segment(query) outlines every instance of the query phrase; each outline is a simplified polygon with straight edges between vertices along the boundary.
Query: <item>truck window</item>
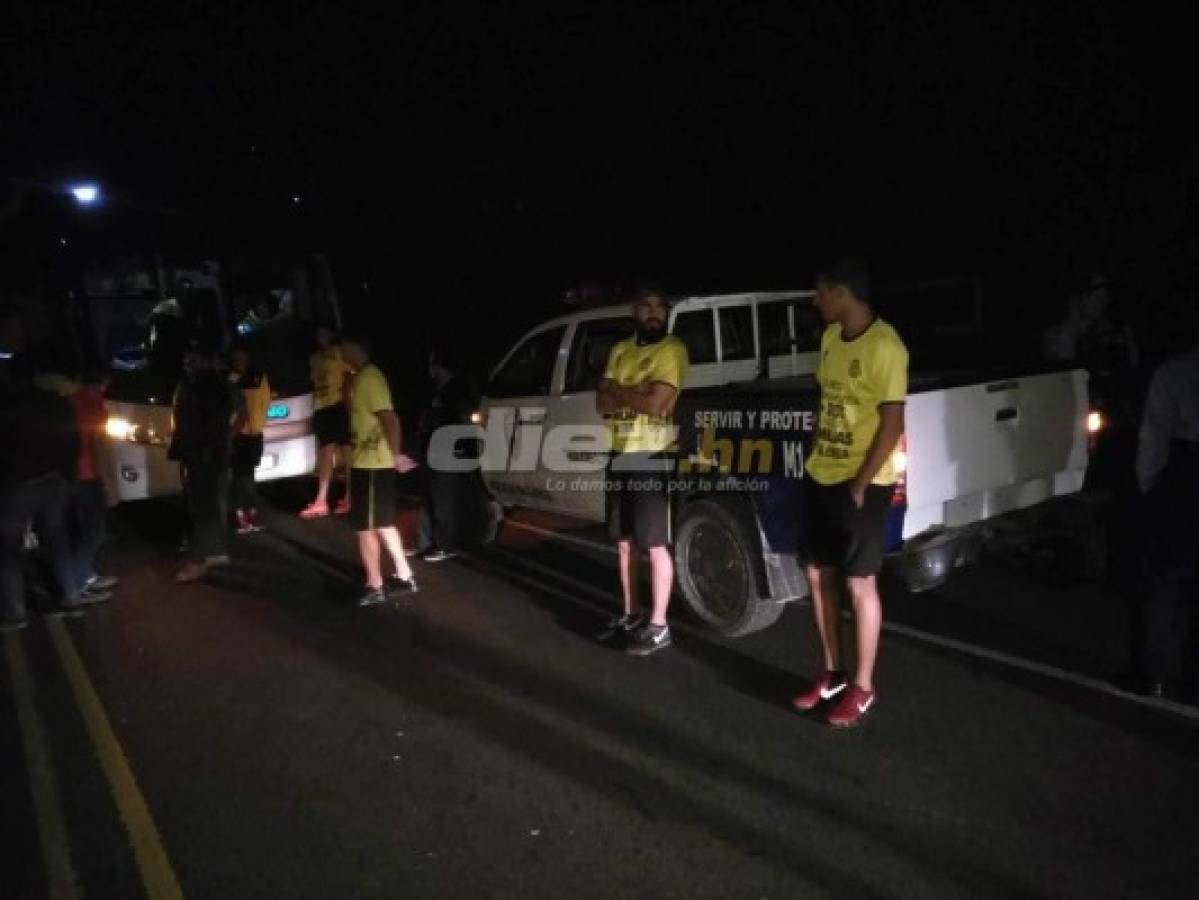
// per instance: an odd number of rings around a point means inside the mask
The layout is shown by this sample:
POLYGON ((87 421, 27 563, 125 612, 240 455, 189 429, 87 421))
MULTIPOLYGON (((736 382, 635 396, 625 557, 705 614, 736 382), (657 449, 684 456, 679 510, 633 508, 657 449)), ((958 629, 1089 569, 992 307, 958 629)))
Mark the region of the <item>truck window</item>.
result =
POLYGON ((488 390, 488 396, 497 399, 545 395, 549 393, 555 364, 565 331, 565 325, 533 334, 522 343, 491 380, 488 390))
POLYGON ((753 359, 755 355, 752 316, 754 311, 750 305, 720 307, 718 311, 721 333, 721 357, 723 361, 753 359))
POLYGON ((787 354, 791 352, 791 334, 787 300, 758 304, 759 336, 763 349, 767 356, 787 354))
POLYGON ((603 373, 612 347, 618 342, 631 336, 633 329, 632 320, 629 316, 609 319, 582 321, 577 325, 568 363, 565 391, 569 393, 595 390, 603 373))
POLYGON ((809 299, 794 299, 758 304, 759 338, 767 356, 777 356, 790 354, 793 340, 796 353, 818 352, 824 326, 819 314, 809 299))
POLYGON ((711 311, 707 309, 682 312, 675 319, 673 333, 680 338, 687 347, 689 360, 692 365, 716 362, 716 345, 711 311))
POLYGON ((819 351, 825 326, 820 314, 813 304, 811 300, 801 299, 792 302, 796 344, 796 350, 800 353, 807 353, 819 351))

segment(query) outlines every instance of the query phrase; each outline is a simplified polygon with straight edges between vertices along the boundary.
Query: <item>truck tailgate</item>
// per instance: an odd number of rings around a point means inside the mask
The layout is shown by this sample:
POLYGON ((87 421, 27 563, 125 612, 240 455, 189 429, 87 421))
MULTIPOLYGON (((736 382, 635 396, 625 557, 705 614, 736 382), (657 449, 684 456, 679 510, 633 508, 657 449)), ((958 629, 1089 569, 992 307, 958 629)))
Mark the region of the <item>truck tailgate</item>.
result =
POLYGON ((1087 373, 1078 369, 910 394, 907 404, 906 419, 908 508, 903 531, 905 539, 936 525, 959 527, 1081 489, 1087 463, 1087 373))

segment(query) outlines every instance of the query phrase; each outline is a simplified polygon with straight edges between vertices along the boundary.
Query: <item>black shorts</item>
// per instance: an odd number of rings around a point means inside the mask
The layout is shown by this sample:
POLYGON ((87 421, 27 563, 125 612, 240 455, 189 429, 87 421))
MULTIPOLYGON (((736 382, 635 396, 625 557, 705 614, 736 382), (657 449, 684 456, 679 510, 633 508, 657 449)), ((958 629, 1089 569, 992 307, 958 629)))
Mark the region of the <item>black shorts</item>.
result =
POLYGON ((316 410, 313 417, 313 429, 319 446, 336 445, 347 446, 351 443, 348 412, 344 403, 339 403, 316 410))
POLYGON ((809 478, 805 480, 804 503, 805 545, 801 554, 809 564, 836 567, 849 576, 873 576, 881 570, 884 556, 886 520, 893 493, 893 486, 872 485, 867 488, 863 508, 857 509, 849 492, 849 481, 828 486, 822 485, 809 478))
POLYGON ((233 437, 231 456, 231 472, 236 477, 253 477, 263 455, 264 440, 262 435, 250 435, 238 434, 233 437))
POLYGON ((360 532, 395 526, 396 522, 397 498, 397 472, 392 469, 352 469, 350 475, 350 509, 348 520, 355 530, 360 532))
POLYGON ((669 486, 674 467, 660 468, 670 460, 659 454, 630 453, 613 455, 607 471, 606 498, 607 517, 610 534, 614 540, 633 540, 640 549, 671 546, 672 540, 670 514, 669 486))

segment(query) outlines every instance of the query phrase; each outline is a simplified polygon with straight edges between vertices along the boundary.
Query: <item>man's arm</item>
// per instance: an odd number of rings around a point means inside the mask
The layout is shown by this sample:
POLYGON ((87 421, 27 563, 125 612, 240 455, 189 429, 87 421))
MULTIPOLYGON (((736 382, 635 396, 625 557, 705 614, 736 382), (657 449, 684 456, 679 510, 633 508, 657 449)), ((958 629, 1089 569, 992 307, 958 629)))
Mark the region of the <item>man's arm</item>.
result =
POLYGON ((888 403, 879 407, 880 424, 861 467, 849 487, 855 503, 860 509, 864 503, 865 491, 879 471, 890 457, 904 431, 904 405, 900 403, 888 403))
POLYGON ((630 387, 623 387, 610 380, 604 380, 599 385, 596 402, 597 410, 602 413, 613 412, 625 408, 654 417, 662 417, 669 411, 678 393, 678 388, 664 382, 653 382, 630 387))
POLYGON ((375 414, 379 421, 382 433, 394 458, 401 454, 401 422, 393 409, 379 410, 375 414))

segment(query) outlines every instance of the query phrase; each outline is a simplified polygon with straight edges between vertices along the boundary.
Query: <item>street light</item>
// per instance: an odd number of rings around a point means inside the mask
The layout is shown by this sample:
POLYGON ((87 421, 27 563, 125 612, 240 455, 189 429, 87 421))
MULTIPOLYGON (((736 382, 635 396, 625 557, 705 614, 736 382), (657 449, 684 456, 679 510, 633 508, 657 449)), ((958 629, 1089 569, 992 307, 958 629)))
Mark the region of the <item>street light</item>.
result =
POLYGON ((78 205, 82 207, 90 207, 96 205, 101 200, 101 191, 99 186, 94 183, 79 183, 70 186, 69 190, 78 205))

